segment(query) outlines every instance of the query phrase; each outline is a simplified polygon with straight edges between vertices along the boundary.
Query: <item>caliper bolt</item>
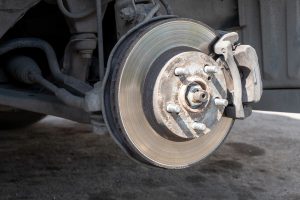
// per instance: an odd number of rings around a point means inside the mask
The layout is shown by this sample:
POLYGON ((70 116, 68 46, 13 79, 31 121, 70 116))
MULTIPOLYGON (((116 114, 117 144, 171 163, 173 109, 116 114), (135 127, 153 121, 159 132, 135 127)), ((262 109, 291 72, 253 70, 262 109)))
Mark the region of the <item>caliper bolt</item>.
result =
POLYGON ((201 123, 196 123, 196 122, 192 124, 192 128, 197 131, 205 131, 207 128, 205 124, 201 123))
POLYGON ((214 101, 216 106, 224 106, 224 107, 228 106, 228 100, 224 99, 222 99, 216 98, 214 101))
POLYGON ((189 73, 189 71, 185 68, 176 68, 175 71, 175 75, 178 76, 182 76, 190 74, 189 73))
POLYGON ((175 104, 168 104, 167 107, 167 112, 172 113, 176 113, 177 114, 181 112, 181 110, 180 106, 179 106, 175 104))
POLYGON ((213 74, 218 72, 219 70, 217 66, 205 66, 204 71, 206 73, 213 74))

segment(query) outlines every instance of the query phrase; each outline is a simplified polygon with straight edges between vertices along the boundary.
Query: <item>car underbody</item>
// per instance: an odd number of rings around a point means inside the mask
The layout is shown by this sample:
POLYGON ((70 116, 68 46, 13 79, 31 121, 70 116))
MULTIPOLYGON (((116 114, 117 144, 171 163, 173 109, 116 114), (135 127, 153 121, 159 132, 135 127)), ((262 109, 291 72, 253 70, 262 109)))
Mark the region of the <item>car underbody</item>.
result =
POLYGON ((29 125, 49 114, 82 123, 92 124, 96 131, 107 129, 118 144, 130 157, 145 164, 170 169, 178 169, 188 167, 204 159, 217 149, 226 138, 235 120, 242 120, 250 116, 253 109, 299 112, 299 91, 300 83, 297 53, 300 49, 293 41, 298 35, 293 32, 298 23, 292 12, 286 12, 285 7, 291 10, 300 8, 296 1, 284 1, 211 0, 114 0, 13 0, 0 2, 0 118, 1 128, 14 128, 29 125), (282 29, 275 25, 282 23, 287 30, 283 36, 282 29), (280 21, 283 16, 291 21, 280 21), (270 16, 264 14, 265 9, 269 11, 270 16))

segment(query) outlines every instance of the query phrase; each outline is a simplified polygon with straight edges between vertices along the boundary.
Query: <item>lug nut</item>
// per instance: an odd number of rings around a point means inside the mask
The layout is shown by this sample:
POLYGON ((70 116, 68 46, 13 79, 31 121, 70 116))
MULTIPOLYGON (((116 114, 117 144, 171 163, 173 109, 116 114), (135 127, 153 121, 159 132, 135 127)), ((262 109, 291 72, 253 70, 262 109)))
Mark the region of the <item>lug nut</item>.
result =
POLYGON ((178 76, 188 75, 189 73, 187 69, 183 68, 176 68, 175 71, 175 75, 178 76))
POLYGON ((224 107, 228 106, 228 100, 224 99, 222 99, 216 98, 214 101, 216 106, 224 106, 224 107))
POLYGON ((204 71, 205 73, 209 73, 214 74, 212 73, 217 73, 219 70, 217 66, 205 66, 204 71))
POLYGON ((201 123, 193 123, 192 126, 193 129, 197 131, 205 131, 207 128, 205 124, 201 123))
POLYGON ((181 112, 181 110, 180 106, 179 106, 175 104, 170 104, 168 105, 167 106, 167 112, 172 113, 176 113, 177 114, 181 112))

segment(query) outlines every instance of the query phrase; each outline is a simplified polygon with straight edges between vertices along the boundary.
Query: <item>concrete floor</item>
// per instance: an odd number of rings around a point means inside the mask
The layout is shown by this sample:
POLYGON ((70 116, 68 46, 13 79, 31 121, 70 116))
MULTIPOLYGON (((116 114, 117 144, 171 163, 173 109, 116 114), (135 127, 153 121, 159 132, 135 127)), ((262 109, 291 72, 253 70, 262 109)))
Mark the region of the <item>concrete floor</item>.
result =
POLYGON ((131 200, 138 199, 188 200, 195 199, 228 199, 232 200, 239 199, 243 200, 252 199, 265 200, 269 199, 300 200, 300 115, 284 114, 256 113, 246 121, 237 122, 225 144, 211 157, 193 168, 177 171, 171 171, 146 167, 136 163, 126 157, 114 143, 109 136, 100 136, 90 133, 91 127, 51 117, 47 118, 41 122, 27 129, 0 133, 0 200, 23 200, 27 199, 34 200, 100 200, 104 199, 108 200, 119 199, 131 200))

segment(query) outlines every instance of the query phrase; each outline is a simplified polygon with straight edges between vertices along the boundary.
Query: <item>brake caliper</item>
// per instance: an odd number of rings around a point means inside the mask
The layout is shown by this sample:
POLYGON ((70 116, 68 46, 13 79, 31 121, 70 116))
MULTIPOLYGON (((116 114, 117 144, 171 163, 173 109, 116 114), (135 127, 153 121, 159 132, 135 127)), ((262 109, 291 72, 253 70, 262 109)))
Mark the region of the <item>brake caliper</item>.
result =
POLYGON ((230 70, 231 78, 230 83, 227 85, 232 85, 229 96, 231 101, 229 105, 226 109, 225 114, 229 117, 237 119, 242 119, 248 117, 251 113, 251 109, 250 105, 259 101, 261 98, 263 90, 261 77, 258 59, 256 52, 254 48, 248 45, 242 45, 238 44, 239 37, 237 33, 231 32, 223 35, 215 45, 214 50, 217 55, 221 55, 218 61, 219 62, 224 64, 226 69, 230 70))

